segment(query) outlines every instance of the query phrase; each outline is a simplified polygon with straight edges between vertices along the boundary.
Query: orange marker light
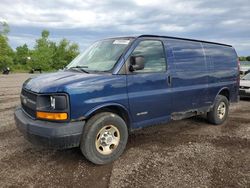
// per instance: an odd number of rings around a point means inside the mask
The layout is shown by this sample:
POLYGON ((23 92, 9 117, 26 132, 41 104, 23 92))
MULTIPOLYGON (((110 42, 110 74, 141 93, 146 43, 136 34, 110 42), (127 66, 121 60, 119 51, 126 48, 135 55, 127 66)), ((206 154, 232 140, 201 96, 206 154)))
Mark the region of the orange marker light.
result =
POLYGON ((45 112, 39 112, 39 110, 36 114, 37 118, 52 120, 66 120, 68 118, 68 114, 64 112, 63 113, 59 113, 45 112))

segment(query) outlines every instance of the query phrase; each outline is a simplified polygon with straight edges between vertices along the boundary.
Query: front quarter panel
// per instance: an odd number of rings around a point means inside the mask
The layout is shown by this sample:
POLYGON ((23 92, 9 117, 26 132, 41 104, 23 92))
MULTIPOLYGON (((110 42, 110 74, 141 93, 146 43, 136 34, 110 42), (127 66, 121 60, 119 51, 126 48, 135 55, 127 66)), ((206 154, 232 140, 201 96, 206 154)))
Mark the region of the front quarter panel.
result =
POLYGON ((128 109, 128 102, 126 84, 126 75, 111 75, 113 74, 108 75, 104 74, 106 75, 101 75, 95 78, 87 81, 89 82, 83 81, 79 82, 65 86, 65 92, 69 93, 70 98, 71 116, 71 120, 75 120, 84 119, 88 114, 92 110, 99 106, 105 106, 105 104, 113 104, 115 103, 120 105, 127 109, 128 109))

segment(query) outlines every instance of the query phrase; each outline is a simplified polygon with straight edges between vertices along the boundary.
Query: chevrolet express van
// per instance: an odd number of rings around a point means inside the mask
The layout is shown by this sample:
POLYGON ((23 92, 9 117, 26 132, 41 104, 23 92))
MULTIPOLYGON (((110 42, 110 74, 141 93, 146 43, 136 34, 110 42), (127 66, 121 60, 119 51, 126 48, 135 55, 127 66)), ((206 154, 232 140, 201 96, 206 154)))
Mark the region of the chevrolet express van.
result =
POLYGON ((21 95, 21 107, 15 111, 15 118, 17 127, 29 141, 35 144, 45 145, 49 147, 62 148, 80 147, 83 154, 87 159, 96 164, 106 164, 118 158, 125 149, 129 132, 137 129, 159 124, 163 124, 171 120, 177 120, 206 113, 209 122, 216 125, 222 124, 226 119, 228 115, 229 104, 238 101, 239 76, 239 66, 236 52, 232 46, 224 44, 195 40, 163 36, 142 35, 137 37, 125 37, 105 39, 96 42, 71 62, 64 70, 55 73, 43 74, 28 80, 23 84, 21 95))

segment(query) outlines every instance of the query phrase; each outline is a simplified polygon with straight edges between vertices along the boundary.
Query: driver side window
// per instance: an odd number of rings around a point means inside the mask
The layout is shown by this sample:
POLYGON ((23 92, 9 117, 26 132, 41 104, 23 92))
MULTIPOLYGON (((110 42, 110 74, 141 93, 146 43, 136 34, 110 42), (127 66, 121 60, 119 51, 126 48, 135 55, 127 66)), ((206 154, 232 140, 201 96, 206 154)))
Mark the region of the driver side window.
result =
POLYGON ((136 70, 133 72, 137 73, 141 73, 158 72, 162 72, 166 71, 166 64, 164 50, 163 45, 161 41, 151 40, 144 40, 146 41, 141 41, 138 45, 134 50, 131 55, 132 56, 140 56, 144 57, 144 69, 140 70, 136 70))

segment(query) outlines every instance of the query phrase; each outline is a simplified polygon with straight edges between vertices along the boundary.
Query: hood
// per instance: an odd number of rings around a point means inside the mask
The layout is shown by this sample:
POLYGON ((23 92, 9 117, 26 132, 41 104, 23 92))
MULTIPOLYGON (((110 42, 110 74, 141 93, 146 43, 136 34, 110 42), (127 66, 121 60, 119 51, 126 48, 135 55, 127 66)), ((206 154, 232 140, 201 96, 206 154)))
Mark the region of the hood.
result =
POLYGON ((65 86, 69 85, 73 83, 84 81, 85 82, 92 81, 92 79, 97 79, 98 77, 102 77, 106 74, 89 74, 80 72, 70 71, 61 71, 59 72, 43 74, 36 76, 25 81, 23 85, 24 88, 31 91, 38 93, 44 93, 63 92, 65 87, 65 86))
POLYGON ((240 80, 240 86, 249 87, 250 87, 250 80, 240 80))

